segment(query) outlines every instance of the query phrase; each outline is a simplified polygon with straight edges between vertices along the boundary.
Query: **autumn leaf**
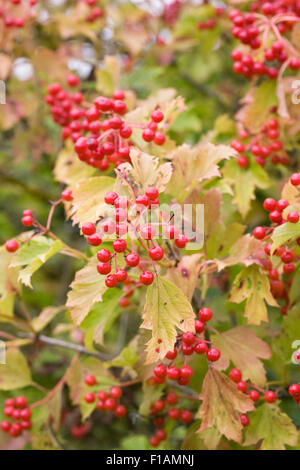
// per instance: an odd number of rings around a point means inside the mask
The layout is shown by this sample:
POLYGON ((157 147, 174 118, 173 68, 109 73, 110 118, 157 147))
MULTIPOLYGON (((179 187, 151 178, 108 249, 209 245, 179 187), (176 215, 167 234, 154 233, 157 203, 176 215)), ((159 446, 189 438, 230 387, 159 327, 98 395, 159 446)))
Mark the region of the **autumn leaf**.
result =
POLYGON ((103 67, 96 70, 95 74, 96 76, 96 87, 98 91, 106 96, 112 95, 115 90, 119 88, 121 66, 119 58, 116 56, 105 55, 103 63, 103 67))
POLYGON ((13 311, 15 294, 19 291, 19 287, 18 278, 19 268, 10 267, 10 265, 13 255, 6 251, 5 247, 0 247, 0 262, 1 266, 0 275, 0 314, 7 316, 13 316, 13 311))
POLYGON ((245 312, 244 314, 247 319, 249 324, 258 325, 263 321, 268 322, 268 317, 266 303, 272 306, 278 306, 270 291, 270 287, 269 280, 266 274, 262 273, 260 267, 257 265, 252 265, 242 270, 237 276, 234 281, 229 302, 240 303, 246 300, 245 312))
POLYGON ((239 326, 222 333, 212 336, 212 341, 217 348, 221 350, 222 358, 227 358, 227 364, 225 364, 225 368, 229 367, 230 360, 238 368, 243 371, 243 379, 247 380, 248 379, 258 386, 263 388, 266 384, 266 374, 260 358, 265 359, 269 359, 271 356, 271 350, 267 343, 266 343, 256 336, 254 332, 245 326, 239 326))
POLYGON ((31 384, 31 375, 29 367, 27 361, 25 357, 18 349, 12 348, 8 348, 6 351, 6 364, 0 364, 0 390, 12 390, 25 387, 31 384))
POLYGON ((285 450, 285 445, 296 446, 298 439, 298 432, 288 415, 281 411, 278 405, 266 403, 257 408, 255 412, 251 414, 250 426, 247 426, 244 446, 254 444, 262 440, 260 448, 262 450, 285 450))
POLYGON ((183 202, 188 196, 198 185, 201 181, 208 179, 221 176, 218 165, 222 160, 231 158, 237 155, 235 150, 228 146, 222 145, 216 145, 209 143, 201 144, 194 147, 184 144, 179 147, 167 156, 172 162, 174 170, 171 180, 167 188, 167 192, 176 198, 178 202, 183 202))
POLYGON ((133 147, 130 152, 131 163, 124 163, 118 166, 117 175, 120 174, 124 178, 129 181, 135 186, 137 187, 140 193, 144 194, 147 189, 152 186, 155 186, 158 190, 160 192, 164 191, 172 175, 172 166, 170 162, 159 165, 159 159, 156 157, 140 151, 133 147))
POLYGON ((271 238, 273 242, 271 248, 271 253, 274 253, 275 251, 279 246, 296 239, 300 236, 300 221, 296 223, 287 222, 280 225, 275 228, 272 234, 271 238))
POLYGON ((93 305, 97 302, 102 302, 102 296, 106 290, 105 280, 105 276, 100 276, 96 268, 98 261, 96 257, 92 257, 89 261, 86 266, 77 272, 74 280, 70 286, 71 290, 69 291, 66 306, 70 311, 72 319, 76 325, 80 325, 80 324, 88 314, 93 305))
POLYGON ((262 241, 256 239, 249 234, 245 234, 240 238, 233 244, 231 248, 228 256, 220 260, 219 259, 213 260, 217 263, 219 271, 229 266, 232 266, 238 264, 244 264, 245 266, 249 266, 253 264, 257 264, 261 258, 264 254, 264 246, 262 241))
POLYGON ((176 267, 169 268, 166 275, 166 279, 170 280, 170 281, 180 289, 181 289, 185 296, 191 301, 196 286, 198 282, 199 273, 200 269, 200 260, 202 256, 201 254, 193 254, 189 256, 183 256, 176 267))
POLYGON ((81 226, 86 222, 91 222, 95 223, 104 212, 106 205, 104 201, 104 197, 106 193, 112 190, 115 182, 113 178, 106 176, 101 176, 99 177, 92 177, 79 182, 73 189, 73 196, 71 214, 72 219, 74 224, 79 224, 81 226))
POLYGON ((19 273, 18 280, 27 286, 32 288, 31 279, 32 275, 48 260, 53 256, 61 251, 63 247, 61 240, 54 240, 45 236, 40 235, 21 245, 11 262, 10 267, 22 267, 19 273))
POLYGON ((184 437, 181 449, 184 450, 214 450, 217 448, 221 438, 221 434, 216 427, 207 428, 200 432, 199 431, 199 422, 197 421, 191 425, 187 430, 185 437, 184 437))
POLYGON ((64 306, 59 306, 57 307, 47 307, 43 309, 39 315, 32 320, 31 325, 33 327, 34 331, 38 332, 45 328, 55 317, 56 315, 66 309, 66 307, 64 306))
POLYGON ((141 327, 152 331, 152 336, 150 340, 147 344, 147 363, 155 362, 163 358, 168 351, 173 349, 176 339, 177 332, 176 327, 182 331, 193 331, 195 317, 192 307, 181 290, 169 281, 156 276, 153 284, 148 287, 145 307, 143 319, 143 323, 141 327), (155 351, 159 346, 159 352, 155 351), (160 344, 157 340, 161 340, 160 344))
POLYGON ((237 389, 235 384, 224 374, 210 367, 205 377, 203 384, 202 391, 199 398, 204 401, 196 417, 203 419, 199 430, 200 432, 208 428, 216 427, 220 433, 225 435, 227 439, 231 439, 237 442, 241 442, 242 438, 242 425, 239 418, 240 413, 246 413, 254 409, 254 405, 251 399, 237 389))
POLYGON ((54 172, 55 179, 61 183, 68 185, 72 187, 81 181, 90 178, 94 174, 96 170, 92 167, 81 161, 78 157, 74 150, 74 146, 69 143, 66 143, 64 148, 60 151, 57 157, 54 172))

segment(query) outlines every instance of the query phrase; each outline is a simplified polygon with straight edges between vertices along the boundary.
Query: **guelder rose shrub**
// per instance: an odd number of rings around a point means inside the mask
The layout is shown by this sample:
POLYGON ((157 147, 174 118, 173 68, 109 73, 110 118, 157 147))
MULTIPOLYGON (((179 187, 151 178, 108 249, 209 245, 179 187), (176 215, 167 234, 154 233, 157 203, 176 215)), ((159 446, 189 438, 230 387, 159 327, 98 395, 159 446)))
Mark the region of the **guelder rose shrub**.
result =
POLYGON ((2 354, 0 368, 1 449, 251 449, 272 450, 299 449, 300 389, 300 227, 299 106, 293 97, 300 80, 300 2, 292 0, 229 2, 216 8, 211 4, 176 0, 140 7, 130 2, 86 0, 56 4, 27 0, 0 0, 0 79, 5 82, 6 104, 1 106, 1 228, 0 333, 2 354), (202 206, 205 216, 199 220, 194 216, 202 206))

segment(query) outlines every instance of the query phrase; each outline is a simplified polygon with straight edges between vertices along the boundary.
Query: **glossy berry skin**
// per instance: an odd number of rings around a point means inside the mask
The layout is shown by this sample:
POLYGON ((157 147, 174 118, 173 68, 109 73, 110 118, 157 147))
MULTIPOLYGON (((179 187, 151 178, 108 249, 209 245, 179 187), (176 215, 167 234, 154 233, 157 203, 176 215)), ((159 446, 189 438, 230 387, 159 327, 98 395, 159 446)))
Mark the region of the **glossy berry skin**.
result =
POLYGON ((17 398, 16 396, 15 402, 15 406, 20 409, 25 408, 27 405, 27 399, 23 396, 18 396, 17 398))
POLYGON ((153 280, 154 280, 154 276, 152 272, 150 271, 145 271, 141 273, 140 278, 140 282, 145 285, 149 285, 152 284, 153 280))
POLYGON ((183 234, 179 234, 177 238, 174 241, 174 242, 178 249, 185 248, 185 247, 188 242, 188 238, 184 235, 183 234))
POLYGON ((155 436, 161 441, 166 440, 167 438, 167 433, 166 431, 162 429, 158 429, 156 432, 155 436))
POLYGON ((180 375, 180 370, 176 367, 169 367, 167 370, 167 375, 170 380, 175 380, 179 379, 180 375))
POLYGON ((247 383, 241 380, 237 384, 237 389, 243 393, 246 393, 248 388, 247 383))
POLYGON ((97 270, 99 273, 100 274, 105 275, 110 273, 111 269, 111 264, 109 263, 103 262, 99 262, 97 265, 97 270))
POLYGON ((183 334, 182 339, 183 342, 188 345, 192 345, 193 344, 195 340, 195 337, 191 332, 187 332, 183 334))
POLYGON ((138 265, 140 260, 140 258, 138 254, 132 252, 126 256, 126 262, 130 267, 134 267, 138 265))
POLYGON ((85 222, 87 223, 83 224, 82 229, 83 234, 87 236, 92 235, 95 233, 96 229, 94 224, 90 222, 85 222))
POLYGON ((203 307, 205 308, 200 309, 198 313, 198 314, 200 321, 204 322, 204 323, 208 321, 212 318, 213 314, 212 310, 209 308, 207 307, 203 307))
POLYGON ((275 199, 271 198, 266 198, 263 204, 264 209, 270 212, 276 209, 277 204, 276 203, 275 199))
POLYGON ((116 417, 121 418, 125 416, 127 412, 126 407, 123 405, 118 405, 115 410, 114 413, 116 417))
POLYGON ((107 204, 113 205, 115 201, 118 197, 118 194, 114 192, 110 192, 106 194, 104 199, 107 204))
POLYGON ((62 191, 61 196, 64 201, 69 202, 73 200, 72 191, 68 189, 66 189, 62 191))
POLYGON ((178 420, 180 417, 180 410, 177 408, 172 408, 170 409, 169 409, 168 413, 168 417, 173 420, 178 420))
POLYGON ((168 351, 165 357, 170 360, 174 360, 177 356, 177 350, 175 349, 172 351, 168 351))
POLYGON ((249 393, 249 398, 254 402, 255 402, 259 401, 260 397, 260 395, 258 391, 256 390, 251 390, 249 393))
POLYGON ((115 386, 110 389, 110 396, 116 399, 117 399, 121 398, 123 393, 121 388, 117 386, 115 386))
POLYGON ((288 214, 287 219, 290 223, 297 223, 299 220, 299 216, 298 212, 294 211, 293 211, 288 214))
POLYGON ((153 187, 149 187, 149 189, 148 187, 145 193, 147 197, 148 195, 148 198, 154 200, 158 198, 159 194, 159 192, 157 188, 153 187))
POLYGON ((164 117, 164 115, 161 111, 157 109, 158 110, 153 111, 152 115, 151 113, 151 118, 153 121, 158 123, 162 121, 164 117))
POLYGON ((9 431, 11 427, 11 423, 8 421, 2 421, 1 424, 1 429, 5 432, 9 432, 9 431))
POLYGON ((29 227, 27 226, 32 226, 33 222, 34 221, 32 216, 30 215, 26 215, 24 216, 23 216, 21 221, 23 225, 29 227))
POLYGON ((281 200, 278 200, 276 205, 277 209, 281 212, 287 207, 289 206, 289 202, 288 201, 284 199, 279 199, 281 200))
POLYGON ((157 364, 154 369, 154 373, 157 377, 161 377, 161 378, 166 376, 167 375, 167 371, 166 367, 162 364, 157 364))
POLYGON ((175 392, 171 392, 166 396, 166 400, 169 405, 173 405, 177 404, 178 400, 178 396, 175 392))
POLYGON ((114 275, 118 282, 124 282, 127 278, 127 272, 124 270, 119 268, 115 271, 114 275))
POLYGON ((206 343, 202 341, 200 341, 196 343, 194 347, 194 351, 198 354, 206 354, 207 350, 208 352, 208 347, 206 343))
POLYGON ((127 244, 125 240, 123 239, 118 239, 114 241, 112 245, 115 252, 120 253, 125 251, 127 247, 127 244))
POLYGON ((196 333, 202 333, 205 329, 205 323, 200 320, 195 320, 195 329, 196 333))
POLYGON ((188 410, 183 410, 180 415, 180 419, 183 423, 187 424, 191 422, 193 420, 193 416, 191 412, 188 410))
POLYGON ((221 354, 219 350, 213 347, 206 352, 206 356, 209 361, 211 362, 215 362, 220 358, 220 354, 221 354))
POLYGON ((102 239, 98 233, 95 233, 87 237, 87 241, 90 245, 94 246, 98 246, 102 243, 102 239))
POLYGON ((105 280, 105 283, 107 287, 112 288, 117 286, 118 282, 114 275, 112 274, 113 275, 108 275, 105 280))
POLYGON ((266 232, 264 228, 262 227, 256 227, 253 232, 253 235, 255 238, 260 240, 265 238, 266 234, 266 232))
POLYGON ((185 379, 190 379, 192 377, 193 373, 193 369, 191 367, 187 366, 183 366, 180 370, 180 376, 185 379))
POLYGON ((296 399, 300 398, 300 384, 292 384, 289 388, 289 394, 296 399))
POLYGON ((162 259, 164 255, 164 251, 163 248, 158 245, 157 245, 153 247, 149 250, 149 255, 152 260, 157 261, 161 260, 162 259))
POLYGON ((19 243, 14 239, 10 239, 5 243, 5 247, 7 251, 12 253, 18 250, 19 246, 19 243))
POLYGON ((292 185, 296 186, 300 185, 300 173, 294 173, 293 175, 292 173, 290 180, 292 185))
POLYGON ((96 379, 94 375, 90 374, 85 377, 85 382, 88 386, 92 386, 96 384, 96 379))
POLYGON ((150 438, 150 445, 155 448, 156 447, 158 447, 160 443, 159 439, 155 436, 154 436, 150 438))
POLYGON ((267 391, 264 395, 264 398, 267 403, 272 403, 276 401, 277 399, 277 394, 275 392, 271 391, 267 391))
POLYGON ((85 402, 88 403, 93 403, 95 401, 95 397, 94 393, 90 392, 86 394, 84 398, 85 402))
POLYGON ((25 421, 27 421, 31 419, 32 414, 30 408, 25 408, 20 411, 20 418, 25 421))
POLYGON ((113 398, 107 398, 104 403, 105 409, 109 411, 112 411, 116 409, 117 405, 116 400, 113 398))
POLYGON ((100 262, 105 262, 103 263, 109 262, 111 258, 111 254, 109 250, 105 249, 98 250, 97 257, 100 262))

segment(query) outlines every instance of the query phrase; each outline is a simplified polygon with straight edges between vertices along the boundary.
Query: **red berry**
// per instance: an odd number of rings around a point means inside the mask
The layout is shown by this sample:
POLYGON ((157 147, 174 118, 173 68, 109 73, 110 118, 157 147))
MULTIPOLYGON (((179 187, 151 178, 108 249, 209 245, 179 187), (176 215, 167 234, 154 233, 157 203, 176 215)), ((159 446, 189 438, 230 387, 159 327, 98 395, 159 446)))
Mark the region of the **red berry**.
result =
POLYGON ((265 238, 266 234, 266 232, 264 228, 262 227, 256 227, 253 232, 253 235, 255 238, 260 240, 265 238))
POLYGON ((159 364, 155 366, 154 370, 154 374, 158 377, 165 377, 167 375, 167 371, 166 367, 162 364, 159 364))
POLYGON ((203 307, 205 308, 200 309, 198 313, 198 314, 200 321, 204 322, 204 323, 208 321, 212 318, 213 314, 212 310, 209 308, 207 307, 203 307))
POLYGON ((109 194, 108 192, 104 198, 105 202, 108 204, 113 205, 115 201, 118 197, 117 193, 113 192, 109 192, 109 194))
POLYGON ((100 262, 105 262, 103 263, 110 261, 111 258, 111 254, 109 250, 106 249, 102 249, 98 251, 97 256, 97 257, 100 262))
POLYGON ((67 81, 68 85, 72 87, 77 86, 79 83, 79 79, 76 75, 72 74, 70 74, 69 76, 68 74, 67 81))
POLYGON ((241 416, 240 414, 240 420, 243 427, 245 427, 249 425, 250 423, 250 421, 247 415, 246 414, 242 414, 241 416))
POLYGON ((10 428, 9 432, 11 436, 12 437, 16 437, 20 435, 22 431, 22 427, 20 423, 13 423, 10 428))
POLYGON ((116 400, 113 398, 107 398, 104 403, 105 409, 109 411, 112 411, 116 409, 117 405, 116 400))
POLYGON ((32 216, 30 215, 26 215, 28 216, 23 216, 21 220, 22 224, 25 226, 30 226, 32 225, 34 220, 32 216))
POLYGON ((159 439, 155 436, 154 436, 150 438, 150 445, 153 447, 158 447, 158 446, 160 443, 159 439))
POLYGON ((271 391, 267 391, 264 395, 264 398, 266 402, 271 403, 275 402, 277 399, 277 394, 275 392, 271 391))
POLYGON ((153 121, 158 123, 162 121, 164 117, 164 115, 161 111, 157 109, 158 110, 153 111, 152 115, 151 113, 151 118, 153 121))
POLYGON ((132 252, 126 256, 126 262, 130 267, 134 267, 138 265, 140 260, 139 255, 136 253, 132 252))
POLYGON ((204 331, 205 327, 205 323, 200 320, 197 320, 196 318, 195 323, 195 329, 196 333, 202 333, 204 331))
POLYGON ((237 389, 243 393, 246 393, 248 388, 247 383, 241 380, 237 384, 237 389))
POLYGON ((11 427, 11 423, 8 421, 2 421, 1 424, 1 429, 5 432, 9 432, 9 431, 11 427))
POLYGON ((260 395, 258 391, 254 390, 252 390, 249 392, 249 396, 252 401, 256 402, 260 399, 260 395))
POLYGON ((99 273, 100 274, 105 275, 110 273, 111 269, 111 264, 107 262, 99 262, 97 265, 97 270, 99 273))
POLYGON ((266 198, 263 204, 264 209, 270 212, 276 209, 276 203, 275 199, 271 198, 266 198))
POLYGON ((124 282, 127 278, 127 272, 124 270, 119 268, 119 269, 116 270, 114 274, 115 277, 118 282, 124 282))
POLYGON ((187 332, 183 334, 182 339, 183 342, 188 345, 192 345, 193 344, 195 340, 195 336, 191 332, 187 332))
POLYGON ((284 199, 279 199, 281 200, 278 200, 276 205, 278 210, 281 212, 287 207, 289 206, 289 202, 288 201, 284 199))
POLYGON ((183 366, 180 370, 180 376, 185 379, 190 379, 192 377, 193 373, 193 369, 191 367, 187 366, 183 366))
POLYGON ((108 397, 107 391, 106 393, 104 390, 102 390, 98 392, 97 396, 99 400, 104 402, 108 397))
POLYGON ((95 233, 87 237, 87 241, 90 245, 94 246, 98 246, 102 243, 102 239, 100 235, 97 233, 95 233))
POLYGON ((160 400, 155 401, 153 405, 154 410, 157 412, 161 412, 165 407, 165 402, 163 400, 159 399, 160 400))
POLYGON ((94 375, 90 374, 85 377, 85 382, 88 386, 92 386, 96 384, 96 379, 94 375))
POLYGON ((88 403, 93 403, 95 401, 95 397, 94 393, 90 392, 88 393, 84 396, 84 399, 87 404, 88 403))
POLYGON ((149 250, 149 255, 152 260, 157 261, 161 260, 162 259, 164 255, 164 251, 162 247, 158 245, 157 245, 153 247, 149 250))
POLYGON ((118 405, 116 408, 114 413, 116 417, 121 418, 125 416, 127 411, 125 406, 123 405, 118 405))
POLYGON ((188 410, 183 410, 180 415, 180 419, 183 423, 187 424, 191 422, 193 420, 193 416, 191 412, 188 410))
POLYGON ((290 180, 292 184, 292 185, 296 186, 300 185, 300 173, 295 173, 291 176, 290 180))
POLYGON ((110 396, 116 399, 122 398, 121 397, 123 393, 121 388, 117 386, 115 386, 111 388, 110 392, 110 396))
POLYGON ((188 239, 185 235, 181 234, 179 234, 177 238, 174 240, 175 244, 178 248, 185 248, 186 244, 188 243, 188 239))
POLYGON ((64 201, 68 201, 68 202, 73 200, 72 191, 73 190, 66 189, 62 191, 61 196, 64 201))
POLYGON ((213 347, 206 352, 206 356, 209 361, 214 362, 218 360, 221 354, 219 350, 213 347))
POLYGON ((140 282, 145 285, 149 285, 152 284, 153 280, 154 280, 154 276, 152 272, 150 271, 145 271, 141 273, 140 278, 140 282))
POLYGON ((173 420, 176 420, 180 418, 180 410, 177 408, 171 408, 170 410, 169 408, 168 414, 169 418, 173 420))
POLYGON ((177 238, 179 234, 179 231, 177 227, 173 225, 168 225, 165 230, 165 234, 167 238, 172 239, 177 238))
POLYGON ((162 429, 158 429, 156 432, 155 436, 161 441, 164 440, 168 439, 167 438, 167 433, 166 431, 162 429))
POLYGON ((10 239, 5 243, 5 247, 8 252, 14 252, 18 250, 19 244, 15 239, 10 239))
POLYGON ((82 229, 83 234, 88 236, 94 234, 96 230, 96 229, 94 224, 90 222, 87 222, 83 224, 82 229))
POLYGON ((177 351, 175 347, 173 351, 168 351, 165 357, 170 360, 174 360, 177 356, 177 351))
POLYGON ((194 351, 198 354, 204 354, 208 351, 208 347, 206 343, 204 341, 200 341, 196 343, 194 347, 194 351))
POLYGON ((297 223, 299 220, 299 216, 298 212, 294 211, 293 211, 288 214, 287 219, 290 223, 297 223))
POLYGON ((172 366, 174 367, 169 367, 167 370, 167 375, 170 380, 178 380, 178 379, 180 376, 180 370, 176 367, 172 366))
POLYGON ((298 399, 298 396, 300 399, 300 384, 292 384, 289 388, 289 394, 293 397, 298 399))
POLYGON ((178 396, 175 392, 171 392, 167 394, 166 399, 166 400, 169 405, 173 405, 177 404, 178 400, 178 396))
POLYGON ((115 252, 120 253, 125 251, 127 247, 127 244, 125 240, 123 239, 118 239, 114 241, 112 245, 115 252))
POLYGON ((16 396, 15 403, 16 407, 21 409, 26 407, 27 405, 27 399, 23 396, 18 396, 17 398, 16 396))
POLYGON ((151 129, 147 128, 143 131, 142 135, 143 139, 147 142, 151 142, 154 138, 155 134, 151 129))
POLYGON ((20 411, 20 418, 25 421, 27 421, 31 419, 31 415, 32 415, 30 408, 25 408, 20 411))

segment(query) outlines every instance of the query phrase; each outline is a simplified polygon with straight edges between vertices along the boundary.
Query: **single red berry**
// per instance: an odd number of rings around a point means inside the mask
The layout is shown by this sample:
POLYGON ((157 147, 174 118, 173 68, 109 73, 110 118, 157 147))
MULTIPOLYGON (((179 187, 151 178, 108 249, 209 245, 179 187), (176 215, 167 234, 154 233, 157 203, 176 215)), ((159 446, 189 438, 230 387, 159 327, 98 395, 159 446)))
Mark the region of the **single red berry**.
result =
POLYGON ((166 138, 164 134, 160 132, 155 132, 154 141, 155 144, 158 145, 163 145, 165 142, 166 138))
POLYGON ((182 353, 187 356, 190 355, 192 355, 194 351, 194 349, 192 345, 189 345, 185 343, 182 343, 181 348, 182 353))
POLYGON ((13 407, 15 404, 15 400, 13 398, 9 398, 5 400, 5 407, 13 407))
POLYGON ((295 211, 293 211, 288 214, 287 219, 290 223, 297 223, 299 220, 299 213, 295 211))
POLYGON ((164 400, 158 399, 160 400, 155 401, 153 405, 153 407, 156 412, 160 412, 164 409, 166 404, 164 400))
POLYGON ((256 402, 260 399, 260 395, 258 391, 256 390, 252 390, 249 392, 249 396, 252 401, 256 402))
POLYGON ((243 415, 240 415, 240 421, 243 427, 247 427, 250 423, 249 417, 245 414, 241 414, 243 415))
POLYGON ((200 321, 204 322, 204 323, 208 321, 212 318, 213 314, 212 310, 209 308, 207 307, 203 307, 205 308, 200 309, 198 313, 198 314, 200 321))
POLYGON ((8 252, 13 252, 17 251, 19 247, 19 243, 14 239, 10 239, 5 243, 5 247, 8 252))
POLYGON ((159 364, 155 366, 154 370, 154 374, 158 377, 165 377, 167 375, 167 371, 166 367, 162 364, 159 364))
POLYGON ((154 139, 155 135, 154 131, 150 130, 152 129, 147 128, 143 131, 142 135, 143 139, 147 142, 151 142, 154 139))
POLYGON ((118 194, 114 192, 110 192, 108 193, 107 193, 105 197, 104 198, 104 199, 107 204, 114 205, 115 200, 118 198, 118 194))
POLYGON ((127 412, 127 410, 125 406, 120 404, 120 405, 117 406, 114 412, 115 416, 119 418, 121 418, 125 416, 127 412))
POLYGON ((292 173, 290 180, 292 185, 296 186, 300 185, 300 173, 294 173, 293 175, 292 173))
POLYGON ((159 439, 155 436, 154 436, 150 438, 150 445, 153 447, 158 447, 160 443, 159 439))
POLYGON ((25 408, 20 411, 20 418, 25 421, 27 421, 31 419, 32 414, 30 408, 25 408))
POLYGON ((153 121, 158 123, 162 121, 164 117, 164 115, 161 111, 157 109, 158 110, 153 111, 152 115, 151 113, 151 118, 153 121))
POLYGON ((87 222, 83 224, 82 229, 83 234, 88 236, 94 234, 96 230, 96 229, 94 224, 90 222, 87 222))
POLYGON ((118 239, 114 241, 112 245, 115 252, 120 253, 125 251, 127 247, 127 244, 125 240, 123 239, 118 239))
POLYGON ((177 238, 174 241, 175 245, 179 248, 185 248, 185 247, 188 242, 188 238, 184 235, 183 234, 179 234, 177 238))
POLYGON ((192 413, 188 410, 182 410, 180 415, 180 419, 183 423, 187 424, 191 422, 193 420, 193 416, 192 413))
POLYGON ((117 386, 115 386, 110 389, 110 396, 116 399, 122 398, 121 397, 123 393, 121 388, 117 386))
POLYGON ((154 280, 154 276, 152 272, 150 271, 145 271, 141 273, 140 278, 140 282, 145 285, 149 285, 152 284, 153 280, 154 280))
POLYGON ((191 367, 187 366, 183 366, 180 370, 180 376, 185 379, 190 379, 192 377, 193 373, 193 369, 191 367))
POLYGON ((170 360, 174 360, 177 356, 177 350, 175 347, 173 351, 168 351, 165 357, 170 360))
POLYGON ((243 393, 246 393, 248 388, 247 383, 241 380, 237 384, 237 389, 243 393))
POLYGON ((98 246, 102 243, 102 239, 100 235, 97 233, 95 233, 87 237, 87 241, 90 245, 94 246, 98 246))
POLYGON ((78 85, 80 80, 79 79, 75 74, 69 74, 67 78, 67 82, 69 86, 73 87, 78 85))
POLYGON ((165 234, 167 238, 171 239, 178 238, 179 232, 178 228, 177 227, 173 225, 170 225, 165 228, 165 234))
POLYGON ((209 361, 213 362, 217 361, 220 357, 221 354, 219 350, 213 347, 206 352, 206 356, 209 361))
POLYGON ((30 215, 26 215, 28 216, 23 216, 21 220, 22 224, 25 226, 32 226, 34 220, 32 216, 30 215))
POLYGON ((292 384, 289 388, 289 394, 293 397, 298 399, 298 396, 300 399, 300 384, 292 384))
POLYGON ((9 432, 11 436, 12 437, 16 437, 20 435, 22 431, 22 427, 20 423, 13 423, 10 428, 9 432))
POLYGON ((158 245, 157 245, 153 247, 149 250, 149 255, 152 260, 157 261, 161 260, 164 256, 164 251, 162 247, 158 245))
POLYGON ((194 351, 198 354, 204 354, 208 351, 208 347, 206 343, 203 341, 199 341, 195 344, 194 349, 194 351))
POLYGON ((264 395, 264 398, 267 403, 272 403, 276 401, 277 399, 277 394, 275 392, 271 391, 267 391, 264 395))
POLYGON ((195 329, 196 333, 202 333, 205 329, 205 323, 200 320, 197 320, 196 318, 195 323, 195 329))
POLYGON ((18 396, 17 398, 16 396, 15 403, 16 407, 21 409, 26 407, 27 405, 27 399, 23 396, 18 396))
POLYGON ((183 342, 188 345, 192 345, 194 343, 195 339, 195 335, 190 332, 187 332, 183 334, 182 339, 183 342))
POLYGON ((276 209, 276 200, 272 198, 266 198, 263 204, 264 209, 270 212, 276 209))
POLYGON ((99 273, 100 274, 105 275, 110 273, 111 269, 111 264, 108 262, 99 262, 97 265, 97 270, 99 273))
POLYGON ((66 189, 62 191, 61 196, 63 200, 68 202, 73 200, 72 190, 66 189))
POLYGON ((2 421, 1 424, 1 429, 5 432, 9 432, 9 431, 11 427, 11 423, 8 421, 2 421))
POLYGON ((246 168, 248 167, 250 162, 249 163, 249 158, 247 156, 241 155, 237 158, 237 163, 240 168, 246 168))
POLYGON ((85 377, 85 382, 88 386, 92 386, 96 384, 96 377, 94 375, 90 374, 85 377))
POLYGON ((113 398, 107 398, 104 403, 105 409, 109 411, 112 411, 116 409, 117 405, 116 400, 113 398))
POLYGON ((95 401, 95 397, 94 393, 90 392, 88 393, 84 396, 84 399, 87 404, 88 403, 93 403, 95 401))
POLYGON ((167 438, 167 433, 166 431, 162 429, 158 429, 156 432, 155 436, 161 441, 166 440, 167 438))
POLYGON ((173 420, 176 420, 180 418, 180 410, 177 408, 171 408, 170 410, 169 408, 168 414, 169 418, 173 420))
POLYGON ((256 227, 253 232, 253 235, 255 238, 260 240, 265 238, 266 234, 266 232, 264 228, 262 227, 256 227))
POLYGON ((136 253, 132 252, 126 256, 126 262, 130 267, 134 267, 138 265, 140 260, 139 255, 136 253))
POLYGON ((171 392, 167 394, 166 399, 166 400, 169 405, 173 405, 177 404, 178 400, 178 396, 175 392, 171 392))
POLYGON ((115 271, 114 275, 118 282, 124 282, 127 278, 127 272, 124 270, 119 268, 115 271))
POLYGON ((105 249, 98 250, 97 257, 100 262, 105 262, 103 263, 110 261, 111 257, 111 252, 109 250, 105 249))
POLYGON ((180 376, 180 370, 176 367, 172 366, 167 369, 167 375, 170 380, 178 380, 180 376))
POLYGON ((105 402, 105 401, 108 397, 108 393, 106 391, 102 390, 100 390, 97 395, 98 399, 101 401, 105 402))
POLYGON ((29 421, 23 420, 22 422, 21 420, 21 425, 22 429, 27 430, 31 429, 32 425, 31 421, 29 421))

